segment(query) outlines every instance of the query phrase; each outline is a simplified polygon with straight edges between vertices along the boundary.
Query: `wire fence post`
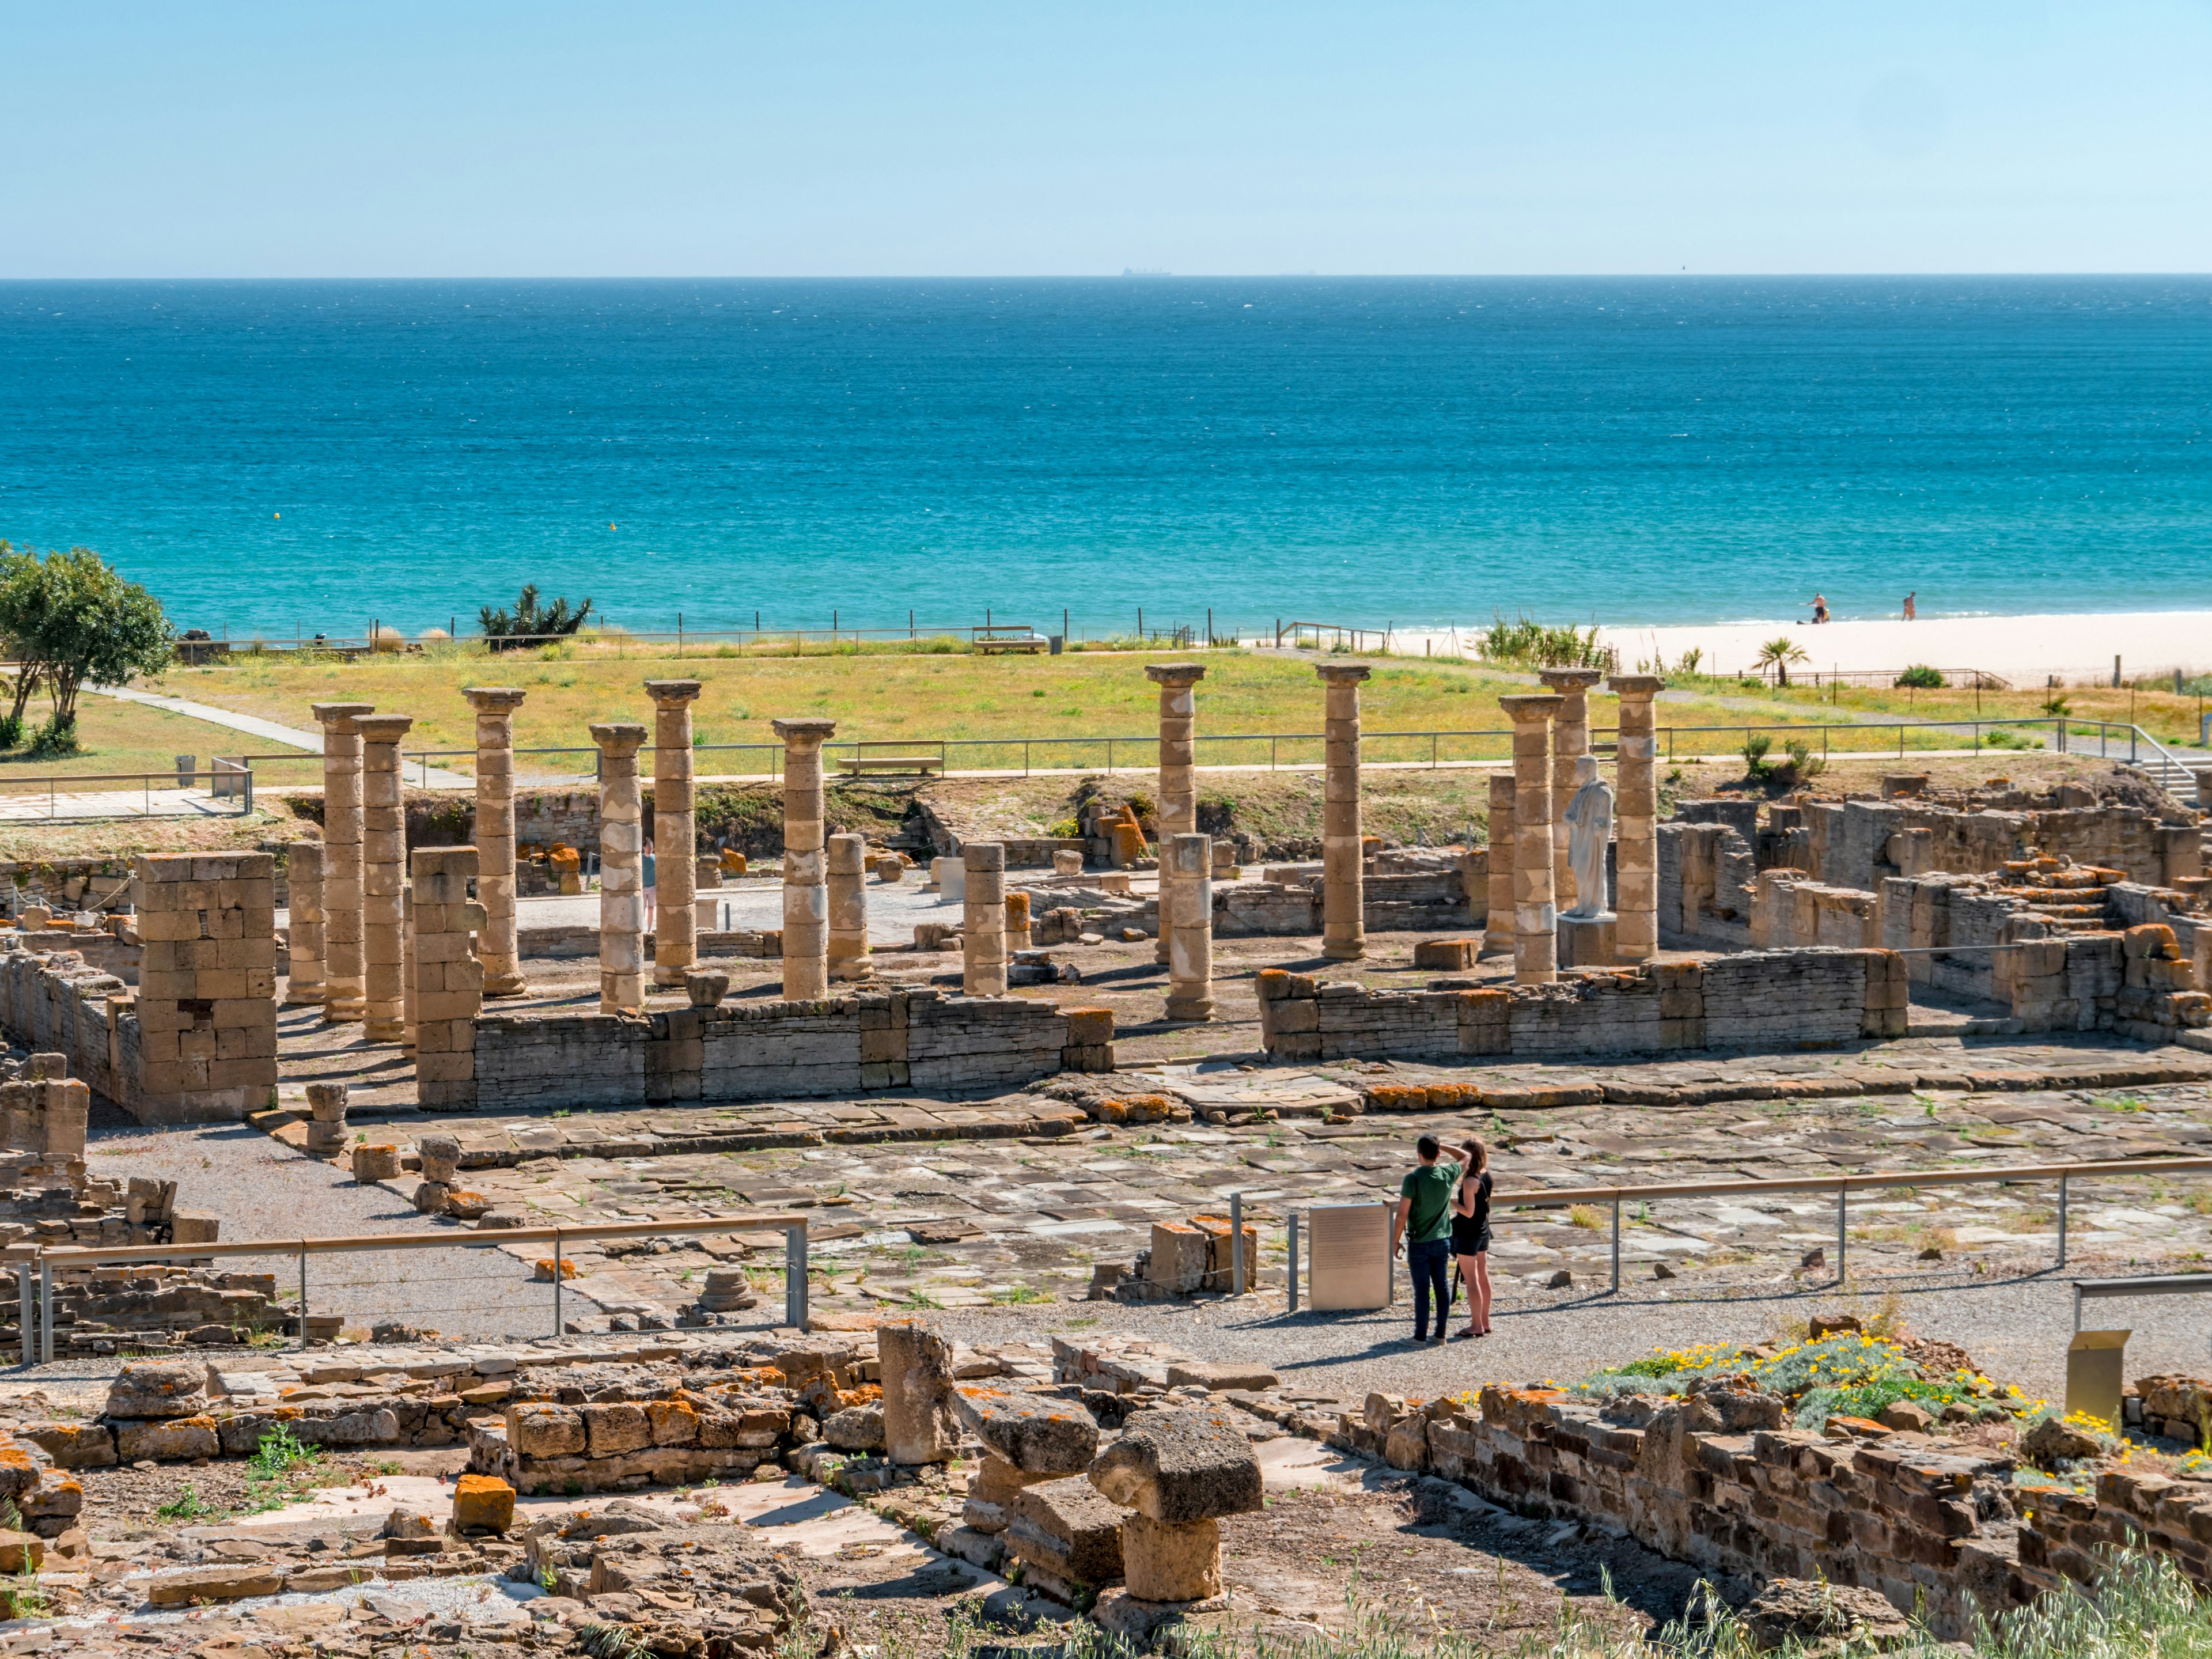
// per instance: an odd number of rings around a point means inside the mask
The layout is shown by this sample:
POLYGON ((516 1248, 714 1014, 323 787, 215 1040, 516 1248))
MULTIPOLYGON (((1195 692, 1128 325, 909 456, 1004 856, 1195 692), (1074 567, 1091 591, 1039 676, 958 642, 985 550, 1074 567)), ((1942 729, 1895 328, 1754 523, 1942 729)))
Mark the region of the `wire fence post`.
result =
POLYGON ((1848 1189, 1846 1186, 1838 1186, 1836 1224, 1837 1261, 1837 1283, 1840 1286, 1845 1283, 1847 1244, 1846 1206, 1848 1189))
POLYGON ((1621 1234, 1622 1224, 1621 1199, 1616 1194, 1612 1200, 1611 1234, 1611 1292, 1619 1293, 1621 1283, 1621 1234))
POLYGON ((805 1330, 807 1316, 807 1230, 803 1220, 787 1228, 787 1271, 786 1323, 792 1328, 805 1330))
POLYGON ((1243 1194, 1237 1192, 1231 1194, 1230 1206, 1231 1238, 1231 1295, 1240 1297, 1245 1292, 1246 1270, 1243 1249, 1243 1194))
POLYGON ((300 1346, 303 1352, 308 1346, 308 1310, 307 1282, 308 1253, 306 1242, 302 1239, 299 1254, 299 1331, 300 1346))
POLYGON ((40 1334, 39 1348, 40 1363, 51 1363, 53 1358, 53 1334, 52 1276, 51 1261, 42 1257, 40 1263, 39 1317, 40 1334))
POLYGON ((2067 1262, 2068 1233, 2069 1176, 2063 1173, 2059 1178, 2057 1207, 2057 1267, 2063 1270, 2067 1262))
POLYGON ((553 1334, 556 1338, 563 1334, 562 1307, 562 1284, 563 1268, 561 1231, 556 1228, 554 1239, 553 1262, 553 1334))
POLYGON ((25 1261, 17 1267, 21 1362, 26 1369, 34 1363, 34 1319, 30 1265, 25 1261))
POLYGON ((1292 1209, 1287 1215, 1287 1312, 1295 1313, 1298 1310, 1299 1226, 1298 1212, 1292 1209))

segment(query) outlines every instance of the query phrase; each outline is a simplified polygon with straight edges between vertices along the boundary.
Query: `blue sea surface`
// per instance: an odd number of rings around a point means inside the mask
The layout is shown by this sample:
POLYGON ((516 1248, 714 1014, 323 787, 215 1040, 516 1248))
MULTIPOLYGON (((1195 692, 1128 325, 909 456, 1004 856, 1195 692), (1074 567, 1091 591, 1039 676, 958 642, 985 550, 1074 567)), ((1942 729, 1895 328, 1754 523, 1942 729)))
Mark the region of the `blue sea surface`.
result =
POLYGON ((1888 615, 1916 588, 1922 616, 2212 606, 2212 278, 1099 279, 1100 280, 24 282, 0 284, 0 535, 21 545, 92 545, 164 597, 178 623, 233 637, 444 626, 534 581, 632 628, 844 627, 1018 621, 1093 635, 1185 623, 1254 629, 1278 618, 1407 626, 1510 617, 1650 623, 1796 616, 1817 588, 1839 618, 1888 615))

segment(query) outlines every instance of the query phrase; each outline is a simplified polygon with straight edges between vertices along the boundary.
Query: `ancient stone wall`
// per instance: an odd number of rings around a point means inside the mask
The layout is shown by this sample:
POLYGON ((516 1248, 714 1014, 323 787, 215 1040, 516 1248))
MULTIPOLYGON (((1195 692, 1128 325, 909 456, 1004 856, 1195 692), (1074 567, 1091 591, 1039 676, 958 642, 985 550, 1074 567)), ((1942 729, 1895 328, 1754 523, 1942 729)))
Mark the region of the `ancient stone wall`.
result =
POLYGON ((138 929, 146 948, 137 1006, 142 1061, 137 1100, 120 1102, 147 1122, 234 1120, 269 1103, 276 1083, 276 947, 270 854, 145 854, 137 860, 138 929))
POLYGON ((1786 866, 1760 870, 1753 890, 1749 933, 1753 950, 1773 950, 1826 946, 1838 948, 1870 948, 1882 945, 1880 898, 1875 894, 1813 882, 1799 871, 1786 866))
POLYGON ((1656 826, 1658 892, 1658 928, 1662 944, 1670 948, 1750 949, 1753 888, 1757 870, 1755 847, 1735 825, 1725 822, 1677 821, 1656 826))
POLYGON ((1628 1533, 1653 1550, 1711 1571, 1756 1579, 1800 1578, 1876 1589, 1903 1612, 1917 1611, 1941 1638, 1970 1634, 1978 1608, 1994 1612, 2031 1600, 2008 1455, 1905 1452, 1781 1426, 1780 1401, 1767 1396, 1710 1395, 1656 1405, 1647 1398, 1604 1408, 1553 1390, 1486 1387, 1480 1390, 1479 1417, 1449 1398, 1413 1413, 1376 1395, 1362 1417, 1346 1416, 1333 1441, 1346 1448, 1455 1481, 1522 1513, 1574 1519, 1628 1533))
POLYGON ((1324 984, 1313 976, 1265 969, 1258 976, 1263 1046, 1282 1060, 1460 1055, 1561 1056, 1717 1048, 1787 1049, 1822 1048, 1904 1032, 1906 998, 1904 961, 1888 951, 1816 949, 1753 953, 1714 961, 1654 964, 1640 969, 1579 971, 1553 984, 1492 989, 1376 993, 1352 984, 1324 984))
POLYGON ((136 1116, 139 1115, 139 1034, 130 988, 72 951, 43 952, 25 949, 18 938, 9 937, 0 950, 0 1026, 13 1042, 35 1052, 63 1054, 70 1073, 136 1116))
POLYGON ((489 1014, 477 1020, 475 1069, 479 1106, 502 1109, 530 1104, 615 1105, 838 1095, 892 1089, 939 1095, 1006 1091, 1066 1069, 1110 1069, 1111 1024, 1098 1034, 1099 1013, 1073 1016, 1048 1004, 1015 998, 947 997, 929 989, 629 1014, 489 1014))

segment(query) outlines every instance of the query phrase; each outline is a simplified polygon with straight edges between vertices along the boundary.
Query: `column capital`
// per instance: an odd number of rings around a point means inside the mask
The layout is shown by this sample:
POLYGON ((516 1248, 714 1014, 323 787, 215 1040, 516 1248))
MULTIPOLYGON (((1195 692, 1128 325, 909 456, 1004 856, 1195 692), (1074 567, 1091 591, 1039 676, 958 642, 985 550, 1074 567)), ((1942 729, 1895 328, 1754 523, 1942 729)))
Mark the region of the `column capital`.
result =
POLYGON ((773 719, 770 723, 774 732, 789 746, 802 748, 817 746, 833 736, 836 728, 836 721, 830 719, 814 718, 773 719))
POLYGON ((1665 689, 1666 682, 1657 675, 1627 675, 1616 674, 1607 677, 1607 689, 1623 699, 1649 699, 1665 689))
POLYGON ((643 682, 644 688, 658 707, 665 711, 674 712, 702 696, 702 685, 701 681, 686 679, 650 680, 643 682))
POLYGON ((1146 665, 1146 672, 1149 679, 1164 687, 1188 688, 1204 677, 1206 670, 1203 665, 1184 663, 1146 665))
POLYGON ((479 714, 511 714, 526 699, 527 694, 523 689, 508 687, 471 687, 462 689, 462 693, 479 714))
POLYGON ((316 720, 334 732, 349 734, 355 730, 355 721, 374 712, 374 705, 364 703, 336 702, 311 704, 311 713, 316 720))
POLYGON ((408 733, 414 723, 412 716, 388 714, 367 714, 355 719, 354 725, 366 743, 397 743, 408 733))
POLYGON ((1368 679, 1371 674, 1371 665, 1364 663, 1337 663, 1323 662, 1314 665, 1316 673, 1325 681, 1333 685, 1355 685, 1368 679))
POLYGON ((1499 706, 1516 725, 1532 724, 1555 717, 1565 706, 1565 698, 1557 694, 1524 694, 1500 697, 1499 706))
POLYGON ((1568 667, 1542 669, 1538 672, 1538 678, 1553 692, 1567 695, 1590 690, 1606 676, 1600 669, 1568 667))
POLYGON ((647 735, 647 727, 640 723, 592 723, 588 726, 589 732, 605 757, 611 758, 635 757, 647 735))

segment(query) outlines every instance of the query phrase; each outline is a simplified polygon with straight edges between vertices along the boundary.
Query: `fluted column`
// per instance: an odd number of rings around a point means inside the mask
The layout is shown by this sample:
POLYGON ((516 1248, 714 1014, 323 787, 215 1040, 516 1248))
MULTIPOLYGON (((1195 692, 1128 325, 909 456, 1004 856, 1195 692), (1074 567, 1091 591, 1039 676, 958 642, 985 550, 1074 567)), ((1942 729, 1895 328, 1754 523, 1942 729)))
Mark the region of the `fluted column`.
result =
POLYGON ((1194 685, 1206 672, 1202 665, 1182 663, 1146 665, 1146 673, 1158 686, 1159 784, 1157 818, 1161 855, 1160 925, 1156 947, 1156 961, 1171 963, 1171 908, 1168 895, 1170 875, 1164 848, 1171 836, 1196 831, 1196 790, 1194 769, 1195 708, 1194 685))
POLYGON ((1170 1020, 1207 1021, 1213 1017, 1214 1001, 1212 992, 1212 839, 1206 835, 1188 834, 1162 838, 1163 874, 1173 871, 1173 885, 1164 890, 1172 899, 1175 907, 1170 980, 1165 1011, 1170 1020))
POLYGON ((1006 928, 1005 884, 1006 850, 1002 842, 969 842, 961 849, 965 885, 963 922, 963 991, 970 996, 1003 996, 1008 988, 1006 928))
POLYGON ((400 744, 412 726, 412 716, 371 714, 355 720, 362 742, 362 867, 365 1034, 371 1041, 398 1042, 404 1039, 404 933, 402 896, 405 878, 405 834, 400 744))
POLYGON ((1616 815, 1616 958, 1624 964, 1650 961, 1657 952, 1657 883, 1656 827, 1658 808, 1656 772, 1656 697, 1665 684, 1658 676, 1610 676, 1607 686, 1620 699, 1616 815))
POLYGON ((696 960, 696 841, 692 704, 702 692, 697 680, 660 680, 644 683, 655 704, 653 817, 656 853, 656 909, 653 981, 659 987, 681 987, 685 973, 696 960))
POLYGON ((302 841, 293 843, 288 852, 288 969, 285 1001, 288 1006, 319 1006, 325 1000, 324 890, 325 845, 319 841, 302 841))
POLYGON ((635 1012, 644 1008, 644 911, 641 876, 641 805, 636 757, 647 732, 641 723, 592 723, 588 729, 600 752, 600 896, 599 952, 602 1013, 635 1012))
POLYGON ((527 994, 528 985, 520 970, 517 938, 513 719, 526 694, 517 688, 467 688, 462 692, 475 710, 476 781, 473 844, 477 855, 477 897, 485 915, 485 931, 477 939, 477 957, 483 969, 483 996, 507 997, 527 994))
POLYGON ((1556 891, 1552 854, 1553 797, 1551 770, 1552 722, 1565 701, 1556 694, 1502 696, 1499 705, 1513 721, 1515 770, 1515 982, 1548 984, 1558 978, 1556 891))
POLYGON ((821 748, 836 731, 836 721, 823 719, 773 720, 772 728, 784 742, 783 988, 786 1000, 814 1000, 828 995, 828 908, 826 886, 824 801, 821 748))
POLYGON ((865 981, 872 975, 866 890, 866 840, 860 834, 841 834, 826 838, 826 874, 828 928, 826 957, 828 978, 834 981, 865 981))
POLYGON ((1515 779, 1510 772, 1492 773, 1489 779, 1488 912, 1480 957, 1492 957, 1510 955, 1514 951, 1516 890, 1514 885, 1516 826, 1515 779))
POLYGON ((1553 722, 1552 791, 1554 903, 1561 909, 1571 908, 1577 898, 1570 858, 1570 829, 1564 817, 1577 787, 1575 778, 1577 762, 1590 750, 1587 696, 1602 677, 1601 671, 1584 667, 1540 670, 1538 678, 1561 699, 1561 707, 1553 722))
POLYGON ((1364 852, 1360 829, 1359 687, 1371 674, 1370 665, 1354 663, 1322 663, 1316 669, 1326 685, 1324 813, 1323 817, 1323 957, 1339 961, 1364 957, 1364 852))
POLYGON ((362 741, 356 720, 374 713, 374 705, 363 703, 313 704, 311 710, 324 729, 325 835, 324 911, 325 981, 324 1019, 326 1023, 350 1023, 362 1019, 365 993, 363 935, 362 741))

